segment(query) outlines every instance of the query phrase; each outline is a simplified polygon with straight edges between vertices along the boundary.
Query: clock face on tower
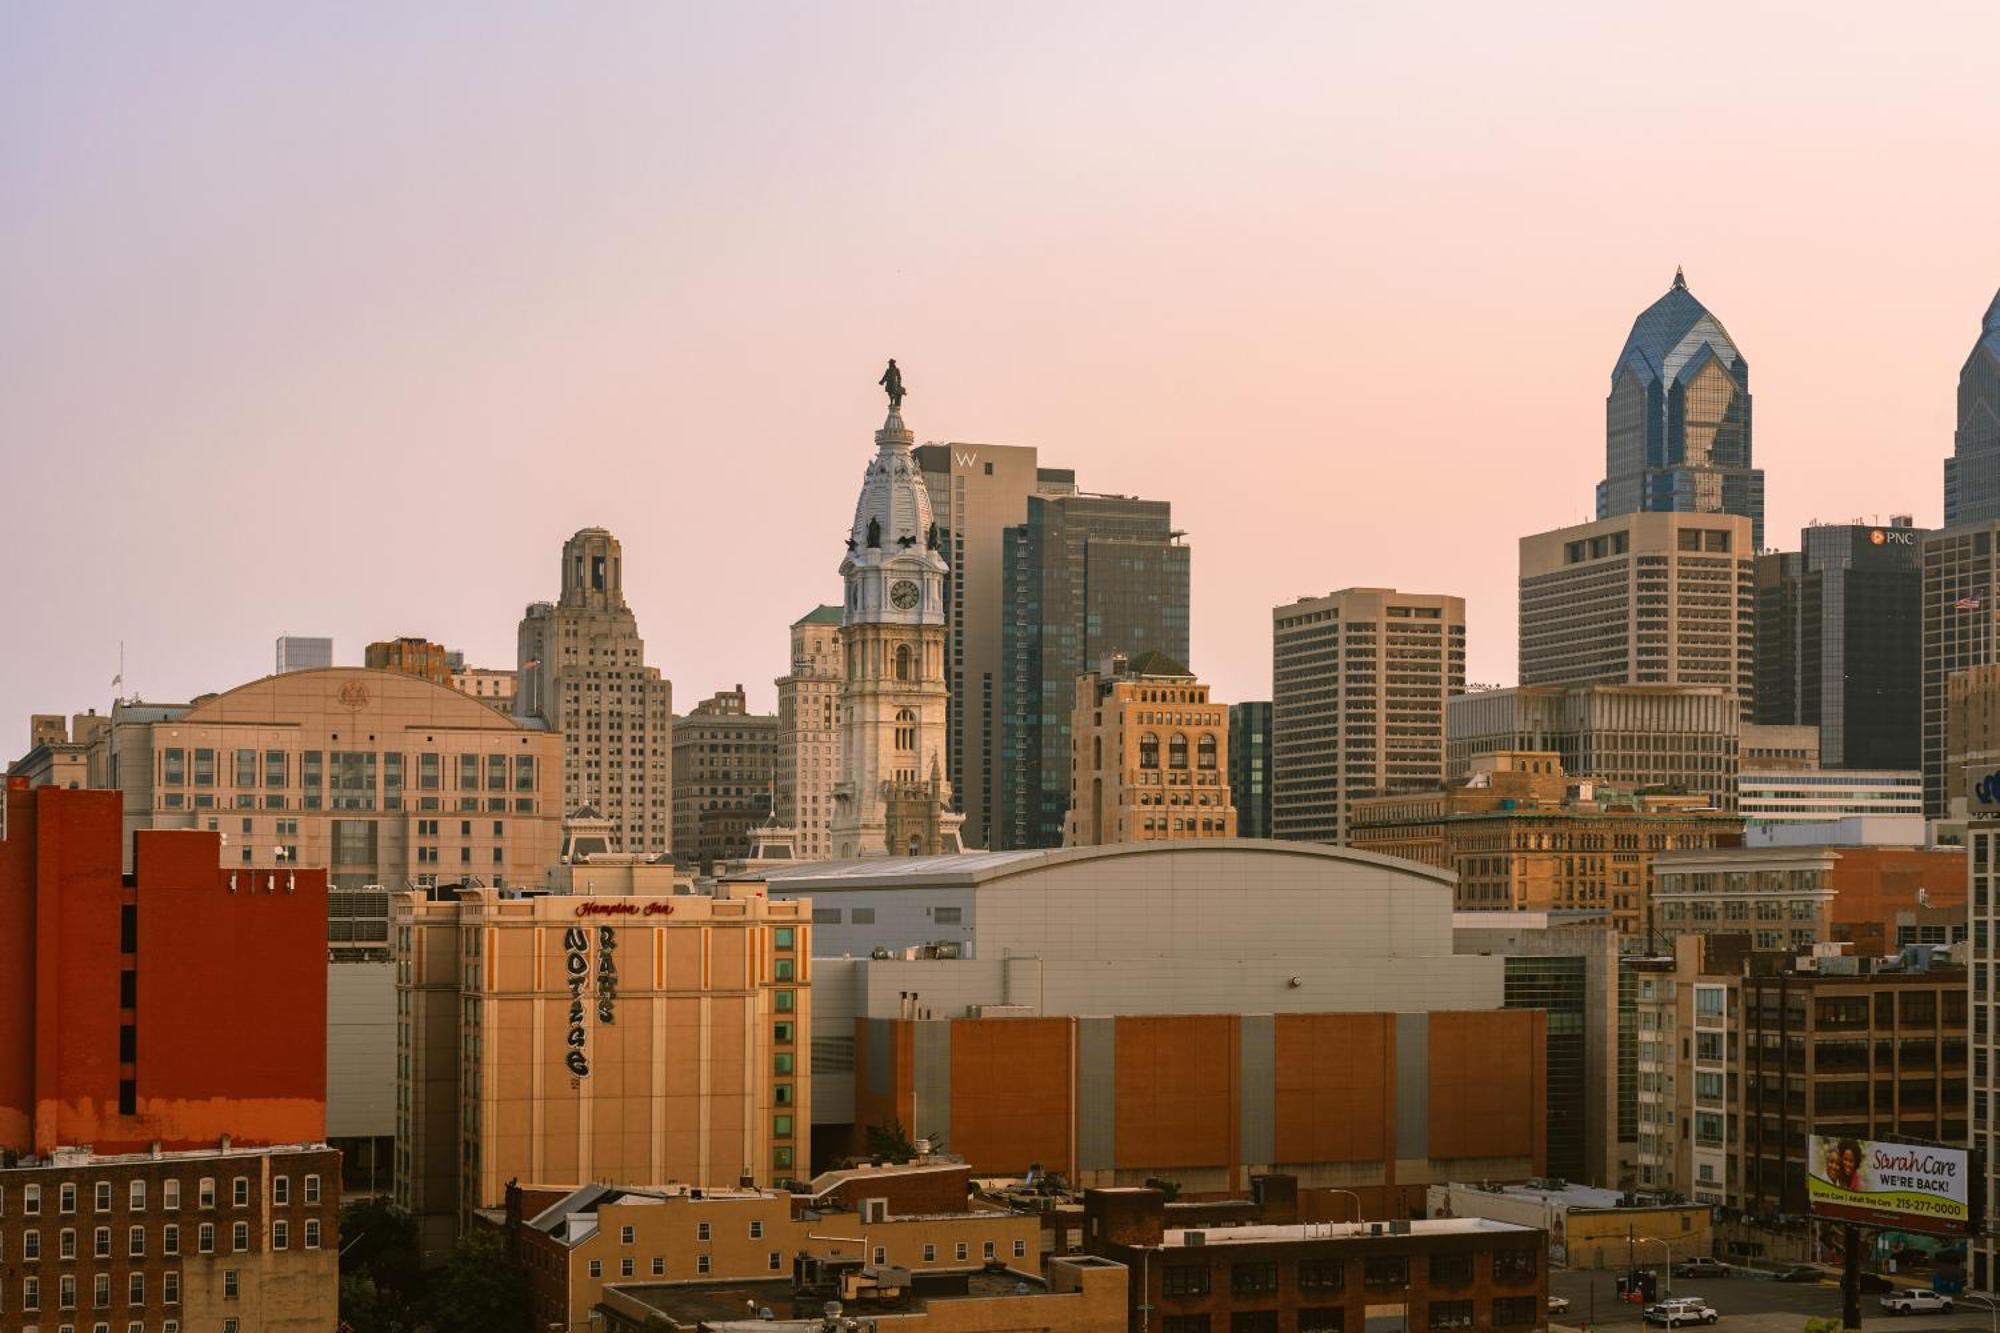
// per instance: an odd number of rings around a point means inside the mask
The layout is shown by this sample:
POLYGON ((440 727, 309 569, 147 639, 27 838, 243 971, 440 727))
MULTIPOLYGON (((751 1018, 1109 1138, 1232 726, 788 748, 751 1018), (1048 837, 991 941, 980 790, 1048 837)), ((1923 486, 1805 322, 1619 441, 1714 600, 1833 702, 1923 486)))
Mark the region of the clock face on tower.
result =
POLYGON ((889 595, 891 603, 896 609, 909 610, 917 605, 919 598, 919 588, 915 582, 908 580, 897 580, 890 586, 889 595))

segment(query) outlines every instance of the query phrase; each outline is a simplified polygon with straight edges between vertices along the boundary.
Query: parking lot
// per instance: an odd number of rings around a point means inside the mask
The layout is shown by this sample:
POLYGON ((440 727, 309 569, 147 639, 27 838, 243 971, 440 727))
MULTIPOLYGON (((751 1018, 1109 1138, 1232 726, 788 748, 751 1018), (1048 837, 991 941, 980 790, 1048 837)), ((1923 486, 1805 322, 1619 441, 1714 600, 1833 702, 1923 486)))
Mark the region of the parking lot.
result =
MULTIPOLYGON (((1839 1317, 1842 1297, 1836 1283, 1778 1283, 1763 1275, 1744 1271, 1726 1278, 1676 1279, 1671 1283, 1671 1295, 1702 1297, 1721 1316, 1716 1327, 1760 1333, 1798 1333, 1806 1316, 1839 1317)), ((1641 1307, 1616 1300, 1616 1272, 1556 1270, 1550 1276, 1550 1294, 1568 1298, 1571 1303, 1568 1313, 1551 1317, 1551 1326, 1575 1329, 1623 1327, 1634 1332, 1642 1325, 1641 1307)), ((1891 1324, 1910 1333, 1927 1333, 1932 1330, 1964 1330, 1968 1333, 2000 1333, 1993 1316, 1985 1308, 1966 1301, 1948 1314, 1899 1316, 1879 1309, 1879 1295, 1863 1294, 1861 1310, 1864 1326, 1891 1324)), ((1663 1282, 1660 1296, 1669 1294, 1663 1282)))

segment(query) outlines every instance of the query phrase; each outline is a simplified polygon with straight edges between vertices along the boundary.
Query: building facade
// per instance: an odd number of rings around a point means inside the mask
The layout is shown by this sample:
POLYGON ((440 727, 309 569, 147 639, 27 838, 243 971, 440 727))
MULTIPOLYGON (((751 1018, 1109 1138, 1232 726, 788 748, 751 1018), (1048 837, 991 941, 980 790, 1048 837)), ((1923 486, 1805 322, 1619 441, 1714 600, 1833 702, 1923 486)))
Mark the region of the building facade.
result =
POLYGON ((1953 456, 1944 463, 1944 509, 1946 526, 2000 520, 2000 294, 1996 294, 1982 320, 1980 333, 1962 368, 1958 385, 1957 420, 1953 456))
POLYGON ((1732 809, 1736 798, 1740 739, 1740 705, 1732 692, 1713 686, 1591 685, 1570 687, 1532 686, 1478 691, 1453 697, 1447 705, 1447 777, 1457 781, 1469 775, 1475 757, 1507 751, 1552 751, 1559 755, 1565 771, 1638 791, 1705 796, 1717 809, 1732 809))
POLYGON ((1001 720, 1001 810, 990 846, 1001 849, 1057 846, 1062 838, 1068 799, 1071 715, 1076 677, 1116 652, 1135 659, 1151 651, 1188 665, 1190 550, 1174 527, 1168 502, 1099 495, 1033 496, 1028 499, 1026 521, 1004 533, 1001 720))
POLYGON ((1598 519, 1633 513, 1667 511, 1739 515, 1751 521, 1751 541, 1746 554, 1762 549, 1764 473, 1752 465, 1752 415, 1747 362, 1721 324, 1689 291, 1678 269, 1670 291, 1639 314, 1613 368, 1606 404, 1606 476, 1597 489, 1598 519))
POLYGON ((839 708, 841 778, 836 785, 830 831, 834 857, 930 855, 959 850, 962 821, 945 774, 948 689, 945 656, 945 564, 939 531, 912 452, 914 437, 894 405, 875 437, 876 453, 866 469, 840 571, 845 592, 841 630, 843 682, 839 708))
POLYGON ((561 812, 590 805, 611 819, 617 852, 659 855, 672 851, 672 684, 645 661, 645 645, 622 589, 622 547, 606 530, 588 527, 573 535, 563 546, 560 600, 530 604, 519 626, 516 717, 532 720, 563 738, 561 812))
POLYGON ((1856 817, 1923 816, 1923 781, 1921 771, 1882 771, 1852 770, 1830 771, 1785 769, 1762 771, 1747 768, 1739 774, 1737 808, 1747 827, 1836 821, 1856 817))
POLYGON ((1349 842, 1357 848, 1455 871, 1457 906, 1462 911, 1606 911, 1621 937, 1642 942, 1652 925, 1653 861, 1665 850, 1708 848, 1740 839, 1742 821, 1689 796, 1640 796, 1565 773, 1554 753, 1520 752, 1481 756, 1464 783, 1427 793, 1372 799, 1356 803, 1349 842))
POLYGON ((810 905, 743 897, 501 897, 488 890, 469 890, 447 899, 407 893, 396 897, 397 1051, 396 1203, 417 1217, 426 1253, 440 1253, 474 1209, 502 1206, 509 1180, 613 1180, 637 1186, 769 1184, 802 1172, 813 1098, 805 1037, 812 1021, 810 905))
POLYGON ((1204 837, 1236 837, 1238 830, 1223 758, 1229 752, 1228 708, 1209 702, 1209 687, 1158 653, 1132 661, 1114 655, 1103 672, 1085 672, 1076 682, 1071 729, 1073 751, 1070 807, 1065 827, 1064 846, 1204 837))
POLYGON ((447 661, 451 655, 443 645, 418 637, 400 637, 392 640, 372 642, 364 649, 364 666, 370 669, 401 672, 440 684, 451 684, 451 669, 447 661))
POLYGON ((280 674, 301 669, 323 669, 333 666, 333 640, 329 637, 314 637, 283 635, 276 640, 275 673, 280 674))
POLYGON ((1272 836, 1282 839, 1338 843, 1346 840, 1352 802, 1365 797, 1436 789, 1445 781, 1445 707, 1465 689, 1465 611, 1463 598, 1373 588, 1352 588, 1273 609, 1272 836))
POLYGON ((1733 693, 1745 720, 1752 719, 1755 678, 1755 552, 1751 520, 1712 512, 1630 513, 1520 538, 1519 623, 1519 675, 1522 686, 1592 684, 1712 686, 1733 693))
POLYGON ((679 863, 705 871, 721 860, 741 858, 749 853, 751 829, 773 815, 780 718, 749 713, 741 685, 699 702, 689 714, 676 720, 673 733, 674 846, 679 863))
POLYGON ((1769 552, 1757 556, 1755 721, 1764 725, 1807 725, 1819 728, 1819 763, 1829 769, 1916 770, 1921 760, 1922 647, 1922 532, 1906 517, 1895 517, 1886 525, 1814 525, 1802 531, 1800 552, 1769 552))
POLYGON ((968 847, 996 846, 991 829, 1002 801, 1003 701, 1007 671, 1002 645, 1005 620, 1005 532, 1026 522, 1029 496, 1057 497, 1076 493, 1074 470, 1040 467, 1034 447, 965 443, 919 445, 913 452, 923 477, 949 569, 946 588, 948 714, 946 775, 966 817, 964 833, 968 847))
POLYGON ((1756 950, 1809 952, 1815 945, 1845 940, 1874 944, 1876 953, 1910 944, 1950 944, 1966 938, 1966 855, 1961 848, 1826 844, 1732 847, 1662 853, 1654 862, 1656 936, 1664 948, 1681 935, 1747 934, 1756 950))
MULTIPOLYGON (((2000 1016, 1995 1015, 1994 971, 2000 964, 2000 799, 1987 799, 1978 788, 2000 765, 1984 765, 1974 775, 1973 791, 1967 799, 1968 899, 1973 933, 1971 951, 1974 1059, 1969 1147, 1979 1155, 1986 1199, 2000 1198, 2000 1118, 1995 1117, 1996 1096, 2000 1096, 2000 1016)), ((1979 1289, 1991 1291, 2000 1277, 2000 1240, 1989 1231, 1972 1241, 1972 1280, 1979 1289)), ((2000 798, 2000 787, 1987 789, 2000 798)))
POLYGON ((1229 705, 1229 780, 1238 822, 1238 834, 1244 838, 1272 838, 1272 703, 1268 701, 1248 701, 1229 705))
POLYGON ((514 669, 469 667, 465 664, 461 652, 448 654, 448 685, 475 698, 506 715, 513 715, 518 684, 518 672, 514 669))
POLYGON ((790 670, 776 681, 778 693, 778 732, 776 756, 776 816, 779 824, 794 831, 796 857, 802 860, 823 860, 832 857, 831 824, 834 790, 840 776, 840 737, 839 706, 844 669, 840 627, 843 612, 841 606, 819 606, 790 627, 790 670))

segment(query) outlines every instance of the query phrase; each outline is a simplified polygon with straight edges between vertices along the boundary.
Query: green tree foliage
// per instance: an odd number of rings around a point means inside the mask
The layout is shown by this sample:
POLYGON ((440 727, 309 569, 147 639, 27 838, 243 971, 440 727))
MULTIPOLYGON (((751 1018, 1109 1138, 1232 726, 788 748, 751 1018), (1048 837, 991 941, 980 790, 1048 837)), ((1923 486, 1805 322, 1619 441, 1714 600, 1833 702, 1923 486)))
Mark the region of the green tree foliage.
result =
POLYGON ((490 1227, 476 1226, 461 1237, 450 1259, 432 1284, 429 1297, 430 1325, 439 1333, 490 1333, 520 1327, 528 1304, 526 1277, 521 1265, 508 1253, 505 1239, 490 1227))

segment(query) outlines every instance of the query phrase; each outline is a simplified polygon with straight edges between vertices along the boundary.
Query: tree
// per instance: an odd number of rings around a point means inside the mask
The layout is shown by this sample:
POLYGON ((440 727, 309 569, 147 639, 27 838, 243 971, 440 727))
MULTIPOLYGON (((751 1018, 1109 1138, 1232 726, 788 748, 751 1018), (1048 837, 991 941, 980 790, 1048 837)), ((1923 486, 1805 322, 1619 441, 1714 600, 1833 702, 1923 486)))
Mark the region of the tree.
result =
POLYGON ((485 1226, 476 1226, 461 1237, 445 1267, 433 1283, 429 1299, 430 1323, 439 1333, 487 1333, 519 1326, 528 1303, 525 1273, 509 1251, 501 1234, 485 1226))
POLYGON ((869 1157, 878 1157, 893 1163, 907 1162, 916 1155, 915 1147, 897 1116, 891 1118, 887 1123, 867 1127, 866 1134, 869 1157))
POLYGON ((339 1314, 342 1324, 356 1333, 404 1333, 415 1326, 423 1282, 415 1221, 383 1199, 364 1199, 349 1203, 342 1209, 339 1228, 340 1254, 339 1314))

